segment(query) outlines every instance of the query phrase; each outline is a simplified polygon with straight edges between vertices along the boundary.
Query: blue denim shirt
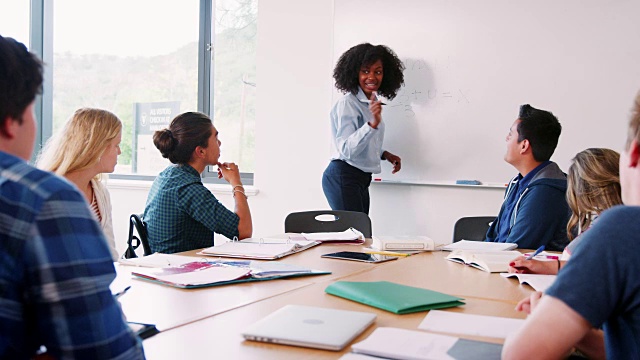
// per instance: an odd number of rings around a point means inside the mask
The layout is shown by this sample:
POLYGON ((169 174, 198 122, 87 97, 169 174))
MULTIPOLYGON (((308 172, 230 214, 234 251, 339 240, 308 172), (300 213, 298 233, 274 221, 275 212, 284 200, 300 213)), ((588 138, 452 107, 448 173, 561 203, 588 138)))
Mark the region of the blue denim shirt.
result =
POLYGON ((384 121, 379 124, 377 129, 374 129, 367 124, 374 118, 369 109, 369 102, 361 88, 357 95, 348 93, 336 102, 330 113, 333 142, 331 156, 332 160, 337 159, 342 160, 355 167, 367 173, 381 173, 381 158, 385 127, 384 121))

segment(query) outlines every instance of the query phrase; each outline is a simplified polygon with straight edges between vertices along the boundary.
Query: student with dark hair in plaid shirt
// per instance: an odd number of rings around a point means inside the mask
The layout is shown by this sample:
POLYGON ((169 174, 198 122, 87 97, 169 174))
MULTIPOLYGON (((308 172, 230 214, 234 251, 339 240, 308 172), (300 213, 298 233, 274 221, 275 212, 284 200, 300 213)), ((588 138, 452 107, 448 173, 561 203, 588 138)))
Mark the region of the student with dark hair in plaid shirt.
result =
POLYGON ((237 165, 233 163, 219 163, 221 141, 218 140, 218 132, 207 115, 196 112, 186 112, 173 119, 168 129, 156 131, 153 138, 155 146, 159 149, 164 157, 169 159, 173 164, 161 172, 154 182, 148 196, 143 218, 147 225, 149 244, 152 252, 172 253, 213 246, 213 233, 219 233, 230 239, 236 237, 240 239, 252 237, 252 222, 249 208, 237 165), (215 197, 202 183, 200 175, 208 165, 218 165, 218 178, 223 178, 232 185, 235 204, 235 212, 228 209, 218 201, 215 197))
POLYGON ((108 288, 115 276, 115 271, 106 240, 82 196, 73 185, 61 178, 28 165, 26 161, 32 156, 36 130, 34 115, 34 98, 41 91, 42 67, 40 61, 21 44, 13 39, 0 36, 0 359, 31 359, 45 349, 48 357, 70 359, 144 359, 142 345, 125 322, 120 307, 108 288))

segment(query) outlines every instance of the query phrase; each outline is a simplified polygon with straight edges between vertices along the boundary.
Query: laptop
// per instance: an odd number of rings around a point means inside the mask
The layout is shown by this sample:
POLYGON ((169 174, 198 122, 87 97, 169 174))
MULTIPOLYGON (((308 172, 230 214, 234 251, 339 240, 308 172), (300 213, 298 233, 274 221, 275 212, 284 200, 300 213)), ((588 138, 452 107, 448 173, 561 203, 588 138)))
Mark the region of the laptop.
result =
POLYGON ((337 351, 341 350, 375 321, 376 315, 372 313, 360 312, 299 305, 286 305, 268 316, 250 326, 241 334, 248 340, 306 347, 337 351))

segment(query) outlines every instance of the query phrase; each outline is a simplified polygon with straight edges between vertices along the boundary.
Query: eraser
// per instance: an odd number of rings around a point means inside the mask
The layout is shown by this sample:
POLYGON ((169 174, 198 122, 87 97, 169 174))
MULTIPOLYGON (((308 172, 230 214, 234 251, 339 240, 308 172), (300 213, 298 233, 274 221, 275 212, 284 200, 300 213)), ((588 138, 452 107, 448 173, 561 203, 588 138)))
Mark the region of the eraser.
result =
POLYGON ((456 184, 463 185, 481 185, 482 183, 480 181, 476 180, 456 180, 456 184))

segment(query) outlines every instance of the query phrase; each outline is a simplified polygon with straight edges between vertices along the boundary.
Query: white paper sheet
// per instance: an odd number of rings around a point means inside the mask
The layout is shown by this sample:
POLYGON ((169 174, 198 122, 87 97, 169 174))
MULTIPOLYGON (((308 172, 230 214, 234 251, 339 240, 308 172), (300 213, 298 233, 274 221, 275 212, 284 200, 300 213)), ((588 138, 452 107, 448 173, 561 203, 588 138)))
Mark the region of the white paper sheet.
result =
POLYGON ((418 328, 422 330, 449 333, 457 335, 466 335, 481 336, 497 338, 505 338, 519 329, 524 323, 524 319, 518 319, 490 316, 468 314, 451 312, 447 311, 431 310, 420 324, 418 328))

